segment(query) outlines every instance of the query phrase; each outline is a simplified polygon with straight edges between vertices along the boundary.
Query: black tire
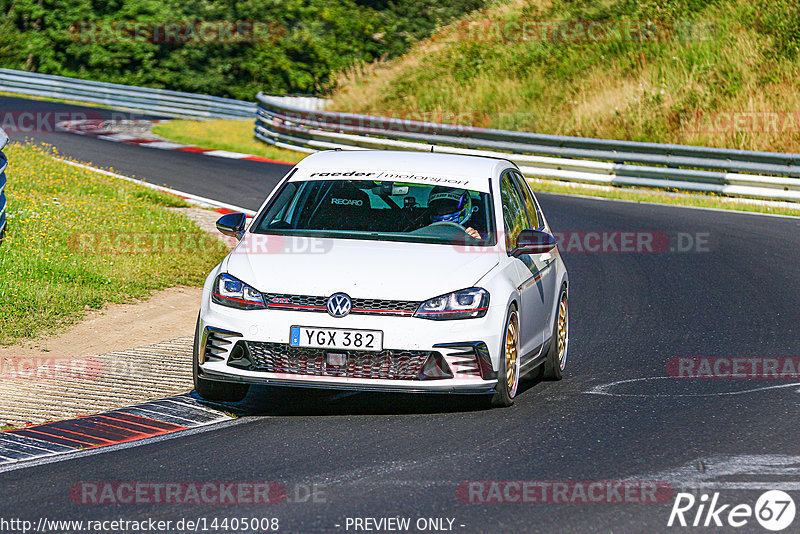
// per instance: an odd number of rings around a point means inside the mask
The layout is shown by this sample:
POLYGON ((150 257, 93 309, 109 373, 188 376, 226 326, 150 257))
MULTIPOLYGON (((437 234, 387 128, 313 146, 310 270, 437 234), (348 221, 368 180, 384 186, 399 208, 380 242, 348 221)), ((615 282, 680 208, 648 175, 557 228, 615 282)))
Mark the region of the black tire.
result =
POLYGON ((195 391, 201 398, 211 401, 228 402, 237 402, 243 400, 246 396, 249 390, 249 384, 221 382, 207 380, 198 376, 199 372, 199 366, 198 362, 199 352, 199 340, 200 336, 199 327, 199 316, 195 332, 193 350, 193 379, 195 391))
POLYGON ((561 380, 566 363, 568 354, 569 342, 569 330, 568 295, 566 287, 562 287, 559 294, 559 298, 554 321, 553 332, 547 352, 544 363, 542 364, 543 370, 542 378, 546 380, 561 380), (564 314, 564 324, 560 322, 562 310, 564 314), (562 326, 564 330, 560 330, 562 326))
POLYGON ((513 405, 515 397, 519 389, 520 374, 519 359, 519 316, 516 306, 512 304, 508 311, 504 324, 502 337, 503 341, 499 368, 498 371, 498 382, 491 400, 491 406, 496 407, 508 407, 513 405), (513 380, 509 379, 507 368, 509 361, 508 353, 510 324, 515 321, 516 350, 512 358, 515 363, 516 367, 513 380), (514 387, 509 384, 510 380, 515 383, 514 387))

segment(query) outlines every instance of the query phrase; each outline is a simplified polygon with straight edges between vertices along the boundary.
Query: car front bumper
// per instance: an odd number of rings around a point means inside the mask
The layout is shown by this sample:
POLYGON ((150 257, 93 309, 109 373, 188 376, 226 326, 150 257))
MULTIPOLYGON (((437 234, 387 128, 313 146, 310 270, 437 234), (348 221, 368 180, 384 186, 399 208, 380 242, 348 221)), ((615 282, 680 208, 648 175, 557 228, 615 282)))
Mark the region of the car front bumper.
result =
MULTIPOLYGON (((229 342, 220 350, 215 351, 215 357, 198 364, 198 376, 207 380, 244 383, 371 391, 400 392, 489 393, 495 389, 501 342, 501 328, 506 315, 504 307, 490 307, 487 315, 481 318, 444 321, 438 321, 409 317, 366 315, 351 315, 341 318, 334 318, 325 313, 276 310, 237 310, 209 302, 206 294, 198 328, 199 335, 198 352, 204 355, 208 330, 225 331, 237 334, 224 336, 229 342), (396 378, 361 378, 324 373, 306 374, 287 372, 272 372, 234 367, 229 365, 232 348, 239 342, 249 343, 289 344, 291 326, 379 330, 383 332, 383 348, 388 351, 423 351, 440 354, 452 376, 448 378, 404 379, 396 378)), ((360 352, 361 358, 368 358, 369 353, 360 352)))

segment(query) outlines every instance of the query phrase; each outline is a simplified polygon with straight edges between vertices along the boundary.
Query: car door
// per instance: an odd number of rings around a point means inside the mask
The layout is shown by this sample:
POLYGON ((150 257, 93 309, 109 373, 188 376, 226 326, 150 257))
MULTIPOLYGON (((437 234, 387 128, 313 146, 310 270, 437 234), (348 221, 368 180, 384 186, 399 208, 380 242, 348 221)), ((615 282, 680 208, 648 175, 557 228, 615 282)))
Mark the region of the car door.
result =
MULTIPOLYGON (((541 341, 546 341, 552 334, 553 319, 552 314, 554 310, 557 287, 557 275, 554 263, 556 259, 554 251, 545 253, 529 255, 531 261, 527 263, 530 272, 537 281, 535 282, 536 288, 536 293, 543 302, 545 314, 542 318, 541 323, 543 336, 541 341)), ((542 231, 548 231, 545 225, 545 221, 529 186, 520 172, 514 171, 514 182, 521 194, 531 229, 542 231)))
MULTIPOLYGON (((538 355, 535 352, 543 342, 544 329, 542 324, 548 315, 545 303, 544 289, 540 287, 536 278, 541 263, 535 255, 523 254, 515 258, 510 258, 514 265, 516 276, 515 282, 520 293, 520 348, 524 363, 529 357, 538 355)), ((515 247, 517 237, 521 231, 529 227, 530 223, 523 198, 515 181, 514 171, 509 169, 501 175, 500 186, 506 244, 506 249, 509 253, 515 247)))

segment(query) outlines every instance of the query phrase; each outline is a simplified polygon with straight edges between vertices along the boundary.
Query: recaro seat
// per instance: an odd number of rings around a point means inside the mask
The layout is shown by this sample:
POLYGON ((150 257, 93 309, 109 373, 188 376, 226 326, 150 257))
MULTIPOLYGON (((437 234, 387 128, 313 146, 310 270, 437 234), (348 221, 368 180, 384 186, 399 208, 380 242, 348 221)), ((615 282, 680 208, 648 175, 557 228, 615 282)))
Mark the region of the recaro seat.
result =
POLYGON ((327 230, 350 230, 361 231, 369 229, 369 219, 371 206, 368 194, 349 182, 332 183, 332 185, 309 222, 309 227, 327 230))

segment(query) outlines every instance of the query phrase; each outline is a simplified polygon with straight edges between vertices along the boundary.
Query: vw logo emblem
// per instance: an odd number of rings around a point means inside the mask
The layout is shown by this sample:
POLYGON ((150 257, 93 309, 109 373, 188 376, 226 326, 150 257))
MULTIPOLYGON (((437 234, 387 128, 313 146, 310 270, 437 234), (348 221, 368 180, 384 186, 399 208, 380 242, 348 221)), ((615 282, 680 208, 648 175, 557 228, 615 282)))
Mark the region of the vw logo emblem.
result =
POLYGON ((343 293, 336 293, 329 298, 326 305, 328 313, 332 316, 338 318, 346 316, 350 313, 352 304, 349 296, 343 293))

